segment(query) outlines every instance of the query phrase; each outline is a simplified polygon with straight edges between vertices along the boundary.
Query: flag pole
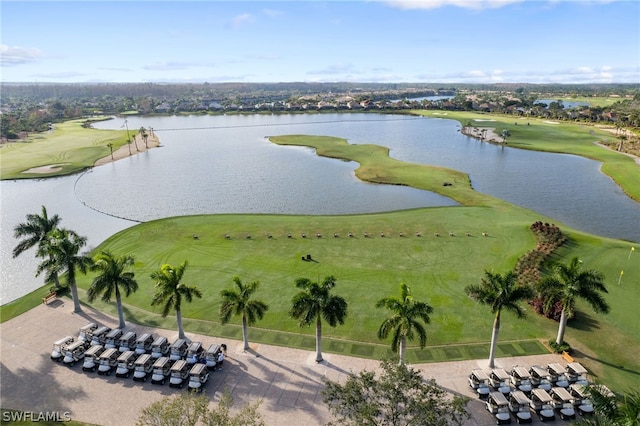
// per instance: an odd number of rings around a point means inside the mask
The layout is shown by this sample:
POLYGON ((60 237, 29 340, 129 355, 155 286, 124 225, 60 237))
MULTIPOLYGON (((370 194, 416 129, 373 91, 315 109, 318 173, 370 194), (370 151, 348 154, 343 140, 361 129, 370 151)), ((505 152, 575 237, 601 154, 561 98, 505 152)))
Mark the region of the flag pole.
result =
POLYGON ((622 269, 619 276, 618 285, 620 285, 621 284, 621 280, 624 273, 624 272, 622 269))
POLYGON ((628 261, 630 259, 631 255, 635 250, 635 248, 636 247, 632 246, 629 253, 628 257, 628 261))

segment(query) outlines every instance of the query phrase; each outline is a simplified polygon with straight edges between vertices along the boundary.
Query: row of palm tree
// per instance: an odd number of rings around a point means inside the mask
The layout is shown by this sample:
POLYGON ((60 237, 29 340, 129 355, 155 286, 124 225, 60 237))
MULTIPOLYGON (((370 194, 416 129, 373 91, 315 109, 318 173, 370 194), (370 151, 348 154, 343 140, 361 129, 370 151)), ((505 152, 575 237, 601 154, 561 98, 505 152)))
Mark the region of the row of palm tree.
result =
MULTIPOLYGON (((13 250, 14 257, 37 245, 36 255, 44 259, 37 269, 37 275, 46 271, 46 281, 60 287, 59 276, 64 274, 74 302, 74 312, 81 312, 75 277, 77 272, 85 273, 89 270, 97 272, 87 293, 90 303, 99 297, 107 303, 115 296, 120 328, 125 327, 122 303, 122 292, 126 297, 139 288, 133 272, 129 270, 134 264, 134 256, 127 255, 118 257, 107 251, 101 252, 93 259, 79 252, 86 244, 86 238, 58 226, 60 219, 57 215, 50 217, 43 205, 41 215, 29 214, 25 223, 18 224, 14 229, 15 238, 24 238, 13 250)), ((538 284, 536 289, 518 283, 518 275, 513 270, 502 274, 486 271, 479 284, 468 285, 464 290, 472 299, 489 306, 494 319, 489 360, 489 367, 493 369, 502 309, 512 312, 519 318, 525 317, 525 312, 519 303, 532 298, 537 290, 548 307, 560 302, 562 310, 556 343, 560 345, 564 342, 567 320, 573 314, 577 299, 584 299, 597 312, 607 313, 611 309, 601 294, 607 292, 602 274, 592 270, 581 271, 581 261, 574 257, 568 265, 554 264, 549 275, 538 284)), ((348 304, 345 299, 332 293, 336 285, 336 277, 328 276, 320 284, 303 277, 296 279, 295 284, 301 291, 292 298, 290 316, 298 320, 301 328, 315 324, 316 344, 316 362, 323 362, 321 344, 323 319, 332 327, 343 324, 347 315, 348 304)), ((433 308, 425 302, 414 300, 409 287, 401 282, 399 297, 387 297, 378 301, 375 306, 389 310, 392 314, 382 322, 377 335, 382 340, 392 336, 391 349, 398 352, 400 363, 404 363, 407 343, 417 337, 421 348, 426 346, 427 336, 424 324, 429 324, 433 308)), ((176 267, 165 263, 149 276, 155 281, 156 291, 151 302, 152 306, 160 305, 163 318, 175 311, 179 337, 185 338, 181 312, 182 302, 202 297, 202 292, 196 287, 181 282, 187 266, 186 262, 176 267)), ((234 316, 241 316, 244 351, 249 349, 247 327, 263 317, 269 307, 265 302, 251 298, 259 287, 257 280, 246 285, 236 276, 233 288, 221 290, 220 319, 224 325, 234 316)))

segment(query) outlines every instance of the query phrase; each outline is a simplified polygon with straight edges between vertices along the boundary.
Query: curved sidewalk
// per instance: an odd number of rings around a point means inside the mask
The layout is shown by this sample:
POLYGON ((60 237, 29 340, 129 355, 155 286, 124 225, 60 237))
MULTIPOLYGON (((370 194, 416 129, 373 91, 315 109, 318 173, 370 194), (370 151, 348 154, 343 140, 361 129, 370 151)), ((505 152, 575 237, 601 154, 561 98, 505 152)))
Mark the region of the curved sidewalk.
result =
MULTIPOLYGON (((83 372, 80 364, 70 368, 49 359, 53 341, 66 335, 77 337, 78 329, 89 322, 96 322, 114 328, 118 320, 84 305, 84 313, 72 314, 72 304, 59 299, 47 306, 41 305, 16 318, 0 324, 0 407, 35 412, 59 413, 60 417, 69 412, 71 419, 99 425, 133 425, 142 409, 163 397, 179 393, 178 389, 138 382, 128 379, 83 372)), ((315 364, 315 352, 253 343, 252 350, 245 354, 239 341, 187 333, 189 339, 202 342, 205 347, 212 343, 226 343, 229 351, 223 369, 212 373, 205 392, 216 402, 225 387, 230 390, 237 406, 249 401, 261 400, 260 411, 268 425, 323 425, 332 419, 320 395, 325 380, 344 382, 349 372, 378 369, 378 361, 325 353, 323 363, 315 364)), ((467 386, 467 376, 473 368, 486 368, 487 360, 475 360, 411 365, 423 372, 424 378, 434 378, 444 389, 473 398, 469 408, 473 417, 466 424, 470 426, 492 426, 495 422, 467 386)), ((499 358, 496 363, 506 368, 516 365, 545 364, 562 361, 559 355, 548 354, 525 357, 499 358)), ((126 328, 140 334, 146 332, 173 340, 177 335, 176 331, 130 325, 126 328)), ((554 424, 567 424, 558 420, 554 424)))

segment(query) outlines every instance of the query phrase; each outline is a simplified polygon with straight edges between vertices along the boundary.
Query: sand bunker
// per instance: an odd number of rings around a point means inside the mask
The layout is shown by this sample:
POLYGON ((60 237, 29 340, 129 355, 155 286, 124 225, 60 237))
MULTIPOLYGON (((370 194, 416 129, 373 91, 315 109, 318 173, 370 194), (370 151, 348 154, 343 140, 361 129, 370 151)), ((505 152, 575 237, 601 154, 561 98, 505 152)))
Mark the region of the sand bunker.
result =
POLYGON ((474 121, 479 122, 494 122, 497 120, 491 119, 474 119, 474 121))
POLYGON ((551 124, 559 124, 559 122, 549 121, 543 121, 544 123, 551 124))
POLYGON ((29 169, 25 171, 21 172, 24 173, 29 173, 46 174, 61 171, 63 166, 70 163, 63 163, 59 164, 55 164, 47 165, 29 169))

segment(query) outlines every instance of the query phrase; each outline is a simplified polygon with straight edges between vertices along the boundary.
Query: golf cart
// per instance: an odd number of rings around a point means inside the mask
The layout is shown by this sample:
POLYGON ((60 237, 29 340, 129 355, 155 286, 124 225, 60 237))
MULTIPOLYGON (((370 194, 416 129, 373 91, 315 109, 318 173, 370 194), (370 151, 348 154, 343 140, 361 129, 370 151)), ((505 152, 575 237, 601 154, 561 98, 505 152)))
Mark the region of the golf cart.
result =
POLYGON ((114 348, 118 348, 119 339, 123 334, 123 330, 119 328, 116 328, 107 333, 105 337, 105 342, 104 344, 105 348, 109 349, 114 348))
POLYGON ((98 374, 103 375, 110 375, 113 368, 117 365, 117 360, 120 353, 114 348, 109 348, 104 351, 99 357, 98 374))
POLYGON ((575 419, 575 412, 574 407, 575 399, 569 392, 566 388, 558 387, 553 387, 550 392, 551 398, 552 396, 554 406, 559 413, 561 420, 571 419, 575 419))
POLYGON ((588 372, 585 367, 583 367, 580 363, 576 362, 571 362, 573 363, 568 363, 566 368, 567 372, 567 376, 570 383, 575 383, 585 385, 589 384, 588 376, 588 372))
POLYGON ((574 383, 569 386, 569 391, 574 398, 574 406, 577 407, 578 411, 581 415, 588 415, 593 414, 594 410, 593 404, 591 400, 591 396, 588 391, 586 385, 574 383))
POLYGON ((67 336, 58 340, 53 343, 53 349, 50 355, 50 358, 55 361, 60 361, 63 359, 66 346, 74 342, 74 338, 71 336, 67 336))
POLYGON ((541 366, 532 366, 529 370, 531 376, 531 380, 532 386, 548 391, 552 388, 551 379, 549 372, 541 366))
POLYGON ((169 350, 169 346, 168 341, 166 337, 158 337, 152 342, 151 349, 151 354, 152 358, 157 359, 164 356, 168 354, 169 350))
POLYGON ((93 331, 97 329, 98 327, 99 326, 95 323, 91 322, 80 328, 79 331, 78 340, 89 342, 91 341, 91 339, 93 331))
POLYGON ((118 348, 120 352, 134 351, 136 347, 136 340, 137 336, 135 332, 129 331, 119 338, 118 343, 118 348))
POLYGON ((186 356, 186 360, 188 364, 192 365, 198 362, 203 353, 204 349, 201 342, 193 342, 188 345, 186 356))
POLYGON ((486 403, 486 409, 492 414, 494 414, 497 424, 507 424, 511 423, 511 418, 510 416, 508 402, 506 398, 503 393, 499 392, 491 392, 488 397, 486 403))
POLYGON ((92 332, 91 343, 91 345, 100 345, 104 346, 107 333, 111 332, 111 328, 105 326, 101 326, 92 332))
POLYGON ((134 367, 134 363, 138 355, 133 351, 125 351, 118 356, 117 360, 116 377, 124 377, 128 378, 133 371, 134 367))
POLYGON ((175 362, 171 367, 170 387, 177 387, 182 388, 184 384, 184 381, 188 379, 191 366, 184 360, 180 359, 175 362))
POLYGON ((222 350, 220 345, 215 344, 211 344, 205 352, 205 360, 207 368, 214 370, 217 364, 218 355, 222 350))
POLYGON ((490 392, 489 383, 489 376, 483 370, 477 369, 472 371, 468 378, 469 386, 476 391, 479 398, 484 398, 488 396, 490 392))
POLYGON ((144 333, 138 337, 135 343, 135 352, 140 355, 149 352, 151 349, 154 339, 152 335, 148 333, 144 333))
POLYGON ((531 394, 530 403, 530 407, 536 412, 539 417, 541 421, 551 420, 555 420, 554 406, 552 398, 544 389, 537 388, 532 390, 531 394))
POLYGON ((500 368, 494 368, 489 375, 489 380, 490 384, 493 389, 498 391, 505 395, 509 394, 511 390, 510 385, 510 377, 508 373, 504 369, 500 368))
POLYGON ((530 400, 523 391, 515 390, 510 393, 509 398, 509 409, 516 417, 517 423, 532 423, 532 418, 530 410, 530 400))
POLYGON ((95 345, 89 347, 85 353, 85 357, 84 357, 82 370, 85 371, 91 371, 91 372, 95 371, 99 363, 99 359, 100 355, 104 352, 105 348, 100 345, 95 345))
POLYGON ((181 359, 185 356, 188 345, 184 339, 177 339, 170 345, 170 358, 173 362, 181 359))
POLYGON ((76 362, 84 358, 88 345, 86 342, 78 340, 66 346, 64 353, 63 363, 64 363, 72 367, 74 366, 76 362))
POLYGON ((532 387, 531 380, 531 375, 526 367, 518 366, 514 366, 511 371, 510 377, 511 383, 515 389, 519 390, 527 394, 531 391, 532 387))
POLYGON ((547 365, 547 369, 551 377, 552 386, 556 387, 560 387, 567 388, 569 385, 566 369, 562 365, 558 363, 551 363, 547 365))
POLYGON ((195 391, 202 392, 204 386, 207 382, 209 378, 209 373, 208 369, 205 364, 199 363, 195 363, 191 368, 189 372, 189 380, 188 387, 190 391, 195 391))
POLYGON ((151 382, 153 384, 160 384, 164 385, 166 379, 170 374, 173 361, 171 361, 169 357, 163 357, 165 356, 159 358, 154 362, 153 367, 153 372, 151 382))
POLYGON ((148 374, 152 373, 153 369, 154 361, 150 354, 143 354, 138 357, 134 363, 133 381, 146 381, 148 374))

